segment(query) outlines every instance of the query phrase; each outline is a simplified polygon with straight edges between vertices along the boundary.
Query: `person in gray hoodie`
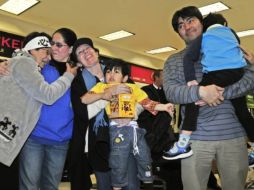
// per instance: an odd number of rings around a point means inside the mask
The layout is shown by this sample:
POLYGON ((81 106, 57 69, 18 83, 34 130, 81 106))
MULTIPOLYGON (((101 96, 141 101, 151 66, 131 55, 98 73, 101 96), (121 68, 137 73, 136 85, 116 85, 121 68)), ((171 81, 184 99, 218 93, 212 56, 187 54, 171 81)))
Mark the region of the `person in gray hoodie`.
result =
POLYGON ((38 120, 42 104, 52 104, 66 92, 76 74, 77 67, 73 68, 67 64, 67 70, 61 77, 52 84, 48 84, 44 79, 40 72, 40 65, 48 58, 50 45, 48 35, 44 33, 33 32, 26 37, 23 43, 23 49, 15 51, 12 59, 10 59, 10 75, 6 76, 0 76, 0 134, 0 162, 6 166, 10 166, 20 151, 27 138, 33 129, 38 120))

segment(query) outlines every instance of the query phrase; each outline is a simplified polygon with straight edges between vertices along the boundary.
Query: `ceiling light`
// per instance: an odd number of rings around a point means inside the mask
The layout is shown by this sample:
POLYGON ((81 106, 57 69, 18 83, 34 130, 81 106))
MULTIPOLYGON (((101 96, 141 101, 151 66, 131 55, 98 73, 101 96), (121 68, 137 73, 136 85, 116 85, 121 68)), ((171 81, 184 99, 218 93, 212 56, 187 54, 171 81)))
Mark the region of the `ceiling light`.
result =
POLYGON ((39 2, 38 0, 10 0, 8 1, 2 5, 0 7, 1 10, 9 12, 13 14, 16 14, 17 15, 25 11, 26 10, 39 2))
POLYGON ((199 9, 202 15, 208 15, 210 13, 218 12, 229 9, 230 8, 221 2, 216 2, 218 3, 214 3, 203 7, 200 7, 199 9))
POLYGON ((164 47, 162 48, 155 49, 147 51, 146 52, 146 53, 151 54, 155 54, 167 52, 177 50, 175 48, 171 47, 164 47))
POLYGON ((116 40, 121 38, 128 37, 133 35, 135 34, 122 30, 112 33, 99 37, 99 38, 109 41, 116 40))
POLYGON ((247 36, 254 35, 254 29, 250 30, 249 30, 238 32, 237 33, 238 36, 241 37, 247 36))

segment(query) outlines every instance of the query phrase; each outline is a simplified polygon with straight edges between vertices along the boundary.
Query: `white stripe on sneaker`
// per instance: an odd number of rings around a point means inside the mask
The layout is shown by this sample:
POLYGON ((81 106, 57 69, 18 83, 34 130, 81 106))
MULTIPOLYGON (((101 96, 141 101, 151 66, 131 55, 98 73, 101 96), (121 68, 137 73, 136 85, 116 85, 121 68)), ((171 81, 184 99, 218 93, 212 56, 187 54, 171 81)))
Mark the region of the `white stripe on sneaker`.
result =
POLYGON ((170 157, 162 156, 164 159, 168 160, 172 160, 181 159, 189 157, 193 155, 193 151, 191 149, 189 152, 183 153, 178 155, 174 157, 170 157))

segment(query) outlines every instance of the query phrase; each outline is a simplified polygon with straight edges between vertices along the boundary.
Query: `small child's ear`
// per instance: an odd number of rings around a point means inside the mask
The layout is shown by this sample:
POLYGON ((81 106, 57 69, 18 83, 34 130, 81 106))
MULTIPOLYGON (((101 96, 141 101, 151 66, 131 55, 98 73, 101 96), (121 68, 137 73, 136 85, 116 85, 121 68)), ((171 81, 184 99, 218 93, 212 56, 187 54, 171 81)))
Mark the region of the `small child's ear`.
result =
POLYGON ((122 81, 123 83, 127 82, 128 78, 129 78, 127 74, 126 77, 125 75, 122 81))

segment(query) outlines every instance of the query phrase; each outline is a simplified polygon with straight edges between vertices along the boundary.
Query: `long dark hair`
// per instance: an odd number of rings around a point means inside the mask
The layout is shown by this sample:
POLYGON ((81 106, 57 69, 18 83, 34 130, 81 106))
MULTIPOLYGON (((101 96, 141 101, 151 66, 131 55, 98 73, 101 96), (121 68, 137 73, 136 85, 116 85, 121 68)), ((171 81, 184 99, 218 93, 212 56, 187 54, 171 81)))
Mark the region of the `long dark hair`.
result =
POLYGON ((61 34, 63 38, 65 43, 70 47, 73 46, 77 39, 77 37, 76 33, 72 30, 68 28, 62 28, 58 29, 54 32, 52 36, 57 33, 60 33, 61 34))

